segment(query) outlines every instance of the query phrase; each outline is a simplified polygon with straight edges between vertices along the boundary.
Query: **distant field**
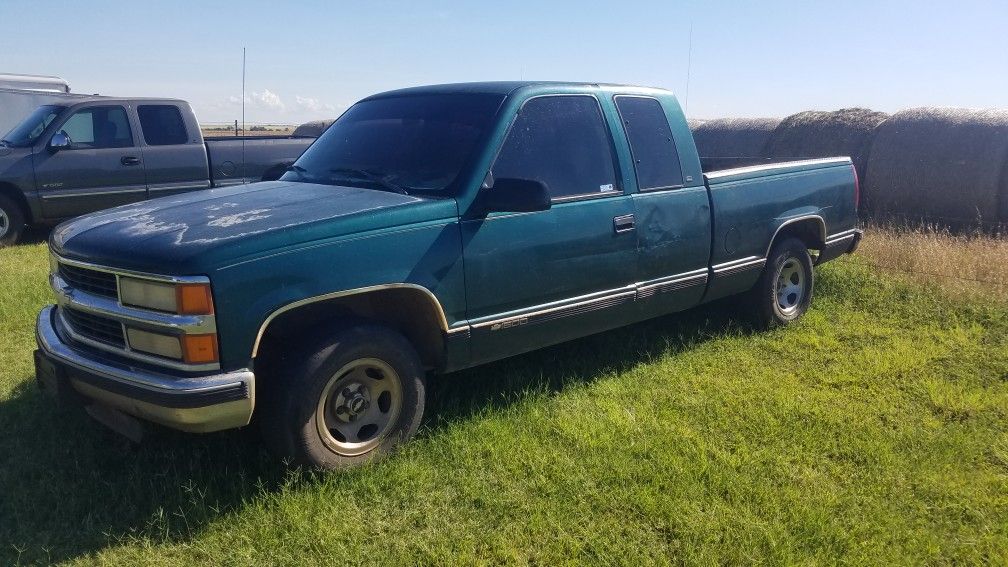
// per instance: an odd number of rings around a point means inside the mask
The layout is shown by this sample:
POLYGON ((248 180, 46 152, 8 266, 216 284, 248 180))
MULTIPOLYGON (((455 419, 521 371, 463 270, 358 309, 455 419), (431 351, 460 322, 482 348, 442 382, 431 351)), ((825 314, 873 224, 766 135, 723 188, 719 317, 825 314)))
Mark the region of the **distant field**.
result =
MULTIPOLYGON (((290 135, 297 126, 291 125, 272 125, 252 126, 248 126, 243 133, 239 127, 239 135, 256 136, 265 136, 290 135)), ((200 125, 201 130, 203 137, 235 136, 234 126, 213 125, 200 125)))
MULTIPOLYGON (((418 438, 395 456, 356 470, 321 475, 287 470, 265 453, 251 431, 199 436, 162 432, 135 448, 77 412, 60 412, 32 385, 33 320, 38 309, 49 300, 45 246, 33 243, 0 251, 0 432, 0 564, 67 562, 79 564, 411 564, 490 563, 795 564, 1008 564, 1008 303, 980 288, 966 295, 866 266, 887 257, 884 246, 868 240, 864 254, 819 268, 816 297, 807 318, 791 329, 754 333, 730 304, 720 304, 603 334, 439 379, 430 384, 428 413, 418 438)), ((969 248, 951 248, 944 254, 970 265, 983 261, 969 248)))

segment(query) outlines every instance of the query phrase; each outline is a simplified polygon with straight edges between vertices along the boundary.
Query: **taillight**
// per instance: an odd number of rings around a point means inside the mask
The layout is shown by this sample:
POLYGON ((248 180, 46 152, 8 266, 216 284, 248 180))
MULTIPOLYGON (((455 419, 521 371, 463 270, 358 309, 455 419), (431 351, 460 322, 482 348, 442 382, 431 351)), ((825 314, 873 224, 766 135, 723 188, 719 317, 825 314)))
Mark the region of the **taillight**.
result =
POLYGON ((854 179, 854 201, 855 211, 859 211, 860 197, 861 193, 860 190, 860 186, 859 177, 856 169, 852 164, 852 168, 854 179))

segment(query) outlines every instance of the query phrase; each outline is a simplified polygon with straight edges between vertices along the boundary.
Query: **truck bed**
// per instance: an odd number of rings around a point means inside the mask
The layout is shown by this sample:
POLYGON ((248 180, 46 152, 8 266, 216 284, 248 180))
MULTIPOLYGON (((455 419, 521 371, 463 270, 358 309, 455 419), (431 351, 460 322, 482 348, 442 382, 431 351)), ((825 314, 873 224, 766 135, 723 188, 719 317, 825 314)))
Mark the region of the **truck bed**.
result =
POLYGON ((211 183, 217 187, 229 185, 275 179, 283 173, 285 167, 294 162, 315 139, 308 137, 278 136, 206 137, 204 141, 207 151, 211 183))
MULTIPOLYGON (((775 230, 789 222, 799 219, 812 218, 822 221, 822 241, 857 227, 856 199, 851 186, 852 161, 847 156, 742 167, 704 173, 711 200, 714 230, 710 263, 715 270, 732 263, 757 262, 768 255, 768 246, 773 240, 775 230)), ((760 272, 751 270, 753 281, 733 279, 731 289, 713 289, 710 296, 719 297, 735 293, 752 285, 760 272)))

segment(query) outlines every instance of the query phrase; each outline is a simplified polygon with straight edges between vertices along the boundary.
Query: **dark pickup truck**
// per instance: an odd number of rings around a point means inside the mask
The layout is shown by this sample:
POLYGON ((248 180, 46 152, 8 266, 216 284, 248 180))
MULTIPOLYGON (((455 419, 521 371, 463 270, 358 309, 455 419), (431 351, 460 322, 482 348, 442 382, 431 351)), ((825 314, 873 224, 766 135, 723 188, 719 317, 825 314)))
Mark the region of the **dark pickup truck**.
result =
POLYGON ((86 405, 93 416, 125 432, 136 431, 140 418, 188 431, 203 432, 245 426, 255 414, 268 445, 282 457, 326 467, 356 464, 386 452, 415 433, 423 413, 427 376, 469 367, 742 293, 757 322, 767 326, 787 325, 808 310, 814 291, 814 266, 853 251, 862 236, 857 227, 857 178, 850 159, 843 157, 704 172, 683 113, 672 93, 656 89, 592 84, 520 82, 419 87, 375 95, 355 104, 321 135, 280 180, 174 196, 85 216, 60 225, 50 235, 51 281, 57 304, 41 310, 37 322, 36 374, 44 389, 86 405))
POLYGON ((204 139, 190 106, 182 100, 97 97, 85 97, 41 106, 0 140, 0 246, 15 243, 27 224, 48 223, 115 206, 176 193, 278 178, 315 138, 311 137, 225 137, 204 139))

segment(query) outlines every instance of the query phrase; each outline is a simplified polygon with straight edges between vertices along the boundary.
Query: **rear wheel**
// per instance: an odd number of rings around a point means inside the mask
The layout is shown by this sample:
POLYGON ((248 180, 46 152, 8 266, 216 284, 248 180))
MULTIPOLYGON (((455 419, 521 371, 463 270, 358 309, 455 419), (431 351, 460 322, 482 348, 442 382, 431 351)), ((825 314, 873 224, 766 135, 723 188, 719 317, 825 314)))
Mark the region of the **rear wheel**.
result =
POLYGON ((777 243, 772 249, 762 275, 752 290, 750 298, 754 305, 755 322, 763 328, 771 328, 785 325, 800 318, 807 311, 812 299, 814 284, 814 273, 810 256, 805 244, 800 239, 790 238, 777 243))
POLYGON ((423 367, 415 351, 405 338, 388 328, 372 325, 362 325, 340 331, 308 348, 290 364, 274 364, 272 375, 263 376, 261 425, 264 439, 273 451, 297 463, 326 468, 336 468, 355 465, 388 453, 415 434, 423 412, 425 387, 423 367))
POLYGON ((0 247, 12 245, 18 241, 25 227, 25 218, 24 213, 20 206, 8 196, 0 194, 0 247))

